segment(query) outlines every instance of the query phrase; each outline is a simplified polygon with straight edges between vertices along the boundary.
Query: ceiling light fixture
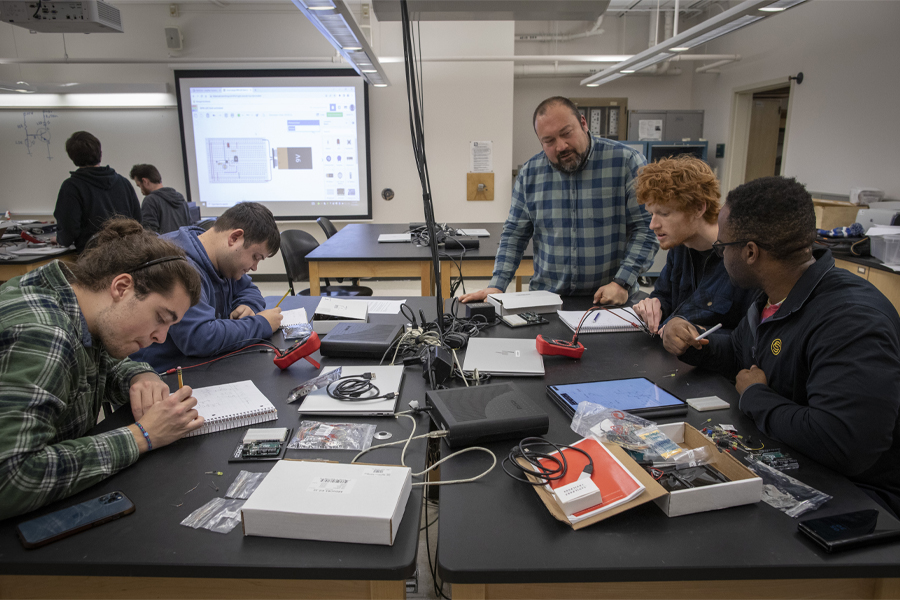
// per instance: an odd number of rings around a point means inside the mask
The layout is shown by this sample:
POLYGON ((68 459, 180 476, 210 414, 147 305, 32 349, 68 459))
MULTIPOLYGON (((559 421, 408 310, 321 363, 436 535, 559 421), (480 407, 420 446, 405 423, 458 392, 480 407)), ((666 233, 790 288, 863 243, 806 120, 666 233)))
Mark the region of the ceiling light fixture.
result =
POLYGON ((682 52, 768 17, 775 12, 759 14, 766 8, 786 10, 807 0, 746 0, 740 4, 668 39, 663 42, 582 80, 581 85, 601 85, 676 56, 675 52, 682 52))
POLYGON ((292 0, 293 4, 304 14, 311 23, 352 67, 358 73, 370 84, 384 87, 390 83, 376 56, 356 22, 345 0, 292 0))

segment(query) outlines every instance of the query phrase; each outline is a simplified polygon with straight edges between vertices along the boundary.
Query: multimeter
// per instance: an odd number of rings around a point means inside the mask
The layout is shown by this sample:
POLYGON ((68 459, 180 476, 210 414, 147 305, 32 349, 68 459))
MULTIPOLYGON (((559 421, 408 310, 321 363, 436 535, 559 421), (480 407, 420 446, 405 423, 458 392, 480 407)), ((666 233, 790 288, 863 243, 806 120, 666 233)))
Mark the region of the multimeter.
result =
POLYGON ((546 338, 542 335, 538 335, 536 339, 536 348, 540 355, 547 356, 552 356, 556 355, 565 356, 571 358, 580 359, 586 349, 580 342, 551 339, 546 338))

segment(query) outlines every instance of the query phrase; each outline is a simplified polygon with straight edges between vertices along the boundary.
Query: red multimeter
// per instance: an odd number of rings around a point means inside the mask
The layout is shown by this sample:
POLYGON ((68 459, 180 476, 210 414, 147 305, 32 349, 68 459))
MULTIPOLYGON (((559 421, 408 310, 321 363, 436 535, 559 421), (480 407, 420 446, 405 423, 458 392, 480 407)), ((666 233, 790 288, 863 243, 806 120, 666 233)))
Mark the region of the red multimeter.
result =
POLYGON ((287 368, 299 359, 305 359, 318 369, 322 366, 309 356, 320 349, 321 344, 320 339, 314 330, 310 336, 297 342, 287 350, 275 350, 274 364, 283 370, 287 368))
POLYGON ((571 358, 580 359, 585 350, 583 344, 574 340, 570 341, 551 339, 547 339, 542 335, 538 335, 536 339, 536 347, 539 354, 546 356, 552 356, 556 355, 565 356, 571 358))

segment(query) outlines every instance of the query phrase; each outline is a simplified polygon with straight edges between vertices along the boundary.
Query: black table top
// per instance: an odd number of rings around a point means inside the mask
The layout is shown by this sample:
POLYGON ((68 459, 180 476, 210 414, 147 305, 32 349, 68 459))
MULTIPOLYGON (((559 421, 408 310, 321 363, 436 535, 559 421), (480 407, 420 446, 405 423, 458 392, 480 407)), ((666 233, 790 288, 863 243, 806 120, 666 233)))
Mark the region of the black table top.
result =
MULTIPOLYGON (((753 579, 853 577, 895 577, 900 566, 898 546, 877 546, 829 555, 797 532, 797 521, 763 502, 720 510, 668 518, 652 501, 578 531, 552 517, 532 489, 507 477, 499 467, 477 483, 441 487, 438 565, 441 578, 450 583, 499 583, 753 579)), ((546 437, 554 442, 571 443, 579 438, 569 427, 570 419, 547 395, 546 385, 593 380, 645 377, 682 399, 716 395, 736 406, 738 396, 732 384, 720 376, 683 364, 663 350, 661 340, 642 333, 600 333, 580 336, 587 349, 581 360, 545 356, 545 377, 509 378, 550 415, 550 429, 546 437)), ((762 440, 768 448, 781 447, 800 461, 801 469, 789 473, 798 479, 834 497, 820 509, 802 516, 799 520, 879 507, 848 480, 784 445, 760 435, 752 421, 735 408, 719 411, 698 412, 690 408, 688 416, 658 420, 664 422, 685 421, 700 429, 709 418, 715 424, 733 424, 741 434, 762 440)), ((482 336, 531 338, 540 333, 570 340, 572 333, 554 316, 550 324, 513 329, 501 324, 484 332, 482 336)), ((481 471, 478 453, 470 453, 442 464, 441 477, 446 480, 468 477, 481 471)), ((590 298, 566 298, 564 309, 581 311, 589 306, 590 298)), ((484 444, 502 458, 517 440, 484 444)), ((452 452, 444 443, 442 454, 452 452)))
MULTIPOLYGON (((222 497, 239 471, 266 472, 275 462, 227 463, 228 457, 242 437, 245 427, 181 440, 141 457, 137 463, 87 490, 27 515, 0 521, 0 574, 110 576, 403 580, 415 572, 423 488, 413 487, 394 546, 382 546, 242 536, 240 526, 226 535, 179 525, 182 519, 214 497, 222 497), (137 506, 134 514, 35 550, 23 550, 15 533, 17 523, 117 490, 124 492, 137 506), (224 476, 205 475, 209 471, 224 471, 224 476), (218 493, 209 486, 212 480, 219 488, 218 493)), ((185 384, 200 387, 251 379, 278 409, 278 420, 260 426, 298 427, 300 420, 295 406, 284 402, 290 390, 318 373, 311 364, 302 359, 283 372, 274 365, 272 353, 259 353, 230 358, 183 372, 185 384)), ((407 438, 411 428, 410 420, 389 418, 315 417, 318 421, 371 422, 394 435, 389 442, 407 438)), ((321 458, 348 463, 357 452, 287 450, 287 458, 321 458)), ((403 398, 423 396, 424 387, 420 369, 407 369, 402 391, 403 398)), ((407 453, 407 464, 417 473, 425 467, 425 440, 413 441, 407 453)), ((400 448, 376 450, 363 457, 364 462, 399 464, 400 448)), ((127 407, 100 424, 95 431, 103 431, 134 422, 127 407)), ((292 309, 305 304, 311 313, 319 298, 297 297, 287 298, 281 306, 292 309)), ((324 364, 372 364, 372 361, 321 358, 318 353, 312 356, 324 364)), ((427 416, 417 416, 419 434, 428 432, 427 416)), ((372 321, 396 322, 401 317, 373 315, 372 321)), ((172 388, 178 385, 173 374, 166 379, 172 388)), ((282 347, 279 333, 273 340, 282 347)))
MULTIPOLYGON (((396 234, 408 231, 409 224, 356 224, 347 225, 307 255, 307 259, 313 261, 389 261, 430 260, 430 250, 428 246, 418 246, 414 243, 378 243, 378 237, 382 234, 396 234)), ((495 260, 503 223, 473 223, 459 224, 453 223, 453 227, 471 229, 487 229, 491 236, 478 238, 479 248, 465 251, 463 260, 495 260)), ((442 250, 446 255, 441 259, 451 257, 458 259, 463 252, 456 250, 442 250)), ((523 255, 523 259, 531 260, 534 254, 530 242, 523 255)))

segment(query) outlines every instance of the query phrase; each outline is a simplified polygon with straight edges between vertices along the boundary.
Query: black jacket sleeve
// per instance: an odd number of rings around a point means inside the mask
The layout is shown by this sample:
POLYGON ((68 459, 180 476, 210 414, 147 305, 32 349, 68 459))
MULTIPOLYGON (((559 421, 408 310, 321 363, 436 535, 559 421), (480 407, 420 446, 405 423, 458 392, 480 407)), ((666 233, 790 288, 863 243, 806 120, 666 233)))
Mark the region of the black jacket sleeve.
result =
POLYGON ((61 184, 54 213, 54 217, 58 224, 57 241, 61 246, 69 246, 77 240, 81 232, 82 202, 78 188, 68 179, 61 184))

